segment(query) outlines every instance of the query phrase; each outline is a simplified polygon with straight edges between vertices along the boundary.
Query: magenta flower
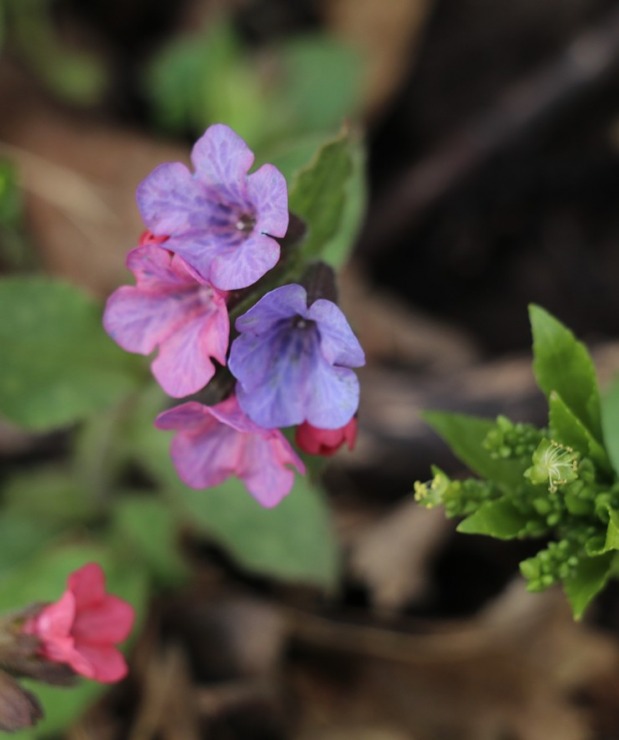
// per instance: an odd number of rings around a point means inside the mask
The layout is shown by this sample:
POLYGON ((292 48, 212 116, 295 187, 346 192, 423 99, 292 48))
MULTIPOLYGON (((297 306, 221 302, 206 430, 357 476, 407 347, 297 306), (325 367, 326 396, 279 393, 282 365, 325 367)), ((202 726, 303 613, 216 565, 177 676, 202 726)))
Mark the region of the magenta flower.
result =
POLYGON ((229 368, 238 381, 236 392, 240 406, 255 423, 268 429, 301 424, 305 421, 321 429, 337 429, 347 424, 356 412, 359 400, 359 383, 352 368, 365 364, 364 353, 341 310, 330 300, 318 299, 308 307, 306 290, 301 285, 293 284, 280 287, 268 293, 235 322, 240 335, 231 345, 229 368))
POLYGON ((91 562, 72 573, 68 579, 68 587, 59 601, 43 607, 36 617, 30 619, 24 626, 24 632, 39 638, 41 655, 50 661, 68 664, 76 673, 100 682, 107 683, 119 681, 127 674, 127 666, 123 654, 114 646, 127 638, 131 630, 134 619, 133 607, 119 598, 105 593, 105 577, 100 565, 91 562))
POLYGON ((256 425, 242 412, 234 395, 222 402, 211 407, 195 402, 188 402, 160 414, 155 423, 159 429, 172 429, 177 431, 171 446, 172 459, 181 479, 192 488, 200 489, 215 486, 232 476, 240 478, 254 498, 263 506, 272 507, 279 503, 291 490, 294 478, 293 467, 300 473, 305 473, 305 466, 279 430, 267 430, 256 425))
POLYGON ((136 277, 137 285, 119 287, 108 300, 103 319, 105 330, 125 350, 147 355, 159 346, 159 352, 151 367, 155 377, 165 391, 173 397, 182 397, 196 392, 205 386, 216 372, 211 358, 225 366, 229 335, 229 321, 225 301, 225 294, 213 288, 179 257, 156 245, 145 245, 130 251, 126 264, 136 277))
POLYGON ((357 432, 357 420, 354 416, 346 425, 338 429, 319 429, 306 422, 298 426, 295 431, 295 442, 298 447, 305 452, 312 455, 331 456, 345 444, 350 451, 355 447, 357 432))
POLYGON ((284 237, 288 224, 287 190, 284 176, 272 165, 266 164, 250 175, 246 175, 254 160, 254 155, 243 140, 227 126, 218 124, 209 127, 193 148, 191 155, 196 174, 179 162, 159 165, 137 188, 137 203, 144 222, 154 236, 168 236, 165 248, 180 255, 206 280, 220 290, 240 289, 253 284, 278 262, 280 251, 279 244, 271 237, 284 237))

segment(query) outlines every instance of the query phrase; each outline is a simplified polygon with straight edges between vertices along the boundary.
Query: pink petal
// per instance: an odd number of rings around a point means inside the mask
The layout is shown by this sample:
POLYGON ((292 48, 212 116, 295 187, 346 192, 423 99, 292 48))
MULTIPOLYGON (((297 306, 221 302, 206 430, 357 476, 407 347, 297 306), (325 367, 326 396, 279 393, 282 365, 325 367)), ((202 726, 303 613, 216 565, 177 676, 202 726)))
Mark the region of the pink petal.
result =
MULTIPOLYGON (((215 367, 209 358, 211 341, 209 337, 210 330, 207 318, 199 315, 184 325, 179 327, 166 339, 161 343, 159 355, 152 365, 153 374, 165 392, 172 397, 183 397, 199 391, 209 382, 215 373, 215 367)), ((220 342, 215 340, 219 346, 220 342)))
POLYGON ((174 438, 171 447, 171 456, 180 478, 189 486, 196 489, 208 488, 220 484, 229 477, 238 473, 244 442, 243 435, 232 428, 218 423, 213 419, 211 424, 196 432, 189 434, 180 432, 174 438))
POLYGON ((125 677, 129 671, 124 657, 120 651, 113 647, 109 646, 93 645, 81 642, 76 644, 76 656, 74 661, 69 664, 78 673, 94 680, 104 683, 110 683, 118 681, 125 677))
POLYGON ((37 635, 43 642, 54 642, 62 638, 66 638, 70 635, 75 617, 76 609, 76 602, 74 594, 68 589, 59 600, 43 608, 36 618, 29 623, 28 633, 37 635))
POLYGON ((199 178, 210 185, 218 185, 222 184, 237 185, 245 180, 245 175, 253 163, 255 157, 244 140, 229 127, 222 124, 216 124, 209 127, 204 134, 195 144, 192 151, 191 158, 199 178))
POLYGON ((180 290, 189 287, 194 286, 197 281, 202 282, 197 275, 185 262, 182 258, 161 247, 154 245, 145 245, 131 250, 128 255, 126 261, 127 268, 133 272, 140 288, 147 288, 153 291, 171 292, 176 288, 180 290))
POLYGON ((261 233, 279 237, 285 236, 288 226, 289 217, 287 189, 286 180, 280 171, 274 166, 270 164, 265 164, 248 177, 247 186, 248 197, 253 205, 258 216, 256 228, 261 233))
POLYGON ((72 631, 76 641, 100 644, 110 643, 114 644, 126 640, 132 628, 135 616, 133 607, 122 599, 112 595, 106 595, 100 604, 78 612, 72 631))
POLYGON ((160 342, 176 330, 177 325, 183 321, 184 302, 178 300, 176 295, 162 295, 147 293, 138 287, 121 286, 108 299, 103 318, 104 329, 113 340, 125 350, 146 355, 150 354, 160 342))
POLYGON ((77 614, 83 609, 100 602, 105 597, 105 575, 101 566, 97 563, 89 563, 70 574, 68 581, 68 585, 75 598, 75 605, 77 614))
POLYGON ((294 481, 294 474, 287 464, 293 464, 302 474, 305 470, 303 463, 292 450, 279 431, 266 438, 251 434, 245 445, 243 459, 241 468, 237 474, 244 482, 248 490, 261 505, 268 508, 274 507, 291 491, 294 481))

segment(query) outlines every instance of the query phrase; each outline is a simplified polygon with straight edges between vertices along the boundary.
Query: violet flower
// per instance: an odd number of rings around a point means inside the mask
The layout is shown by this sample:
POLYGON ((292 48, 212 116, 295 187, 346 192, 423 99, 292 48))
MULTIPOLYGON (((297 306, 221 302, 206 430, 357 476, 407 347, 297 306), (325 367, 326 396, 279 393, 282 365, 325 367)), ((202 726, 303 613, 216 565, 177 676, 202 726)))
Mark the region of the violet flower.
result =
POLYGON ((321 429, 337 429, 346 425, 356 412, 359 400, 359 385, 355 373, 350 369, 365 364, 364 354, 344 315, 334 302, 320 298, 308 307, 306 290, 299 284, 289 284, 268 293, 235 322, 240 335, 232 344, 229 360, 229 368, 238 381, 237 394, 240 406, 255 423, 268 429, 301 424, 306 421, 321 429))
POLYGON ((155 377, 165 391, 173 397, 182 397, 196 392, 205 386, 215 373, 212 357, 225 366, 229 334, 229 323, 224 294, 212 287, 179 257, 156 245, 145 245, 130 251, 126 264, 136 277, 137 285, 120 287, 109 297, 103 319, 104 328, 121 347, 128 351, 148 355, 158 346, 159 352, 151 367, 155 377))
POLYGON ((137 188, 137 203, 146 227, 156 236, 167 236, 166 248, 182 257, 210 283, 221 290, 240 289, 253 284, 278 262, 280 251, 279 244, 271 237, 284 237, 288 224, 287 188, 284 177, 273 165, 265 164, 252 174, 246 175, 254 160, 254 155, 243 140, 226 125, 216 124, 209 127, 193 147, 191 158, 196 171, 194 175, 183 163, 169 163, 158 166, 137 188))
POLYGON ((234 395, 218 404, 210 407, 196 402, 188 402, 160 414, 154 424, 160 429, 177 431, 171 446, 172 459, 181 479, 192 488, 200 489, 216 486, 232 476, 240 478, 254 498, 264 507, 274 507, 291 491, 294 479, 293 466, 300 473, 305 473, 305 466, 280 431, 261 428, 249 419, 240 408, 234 395))

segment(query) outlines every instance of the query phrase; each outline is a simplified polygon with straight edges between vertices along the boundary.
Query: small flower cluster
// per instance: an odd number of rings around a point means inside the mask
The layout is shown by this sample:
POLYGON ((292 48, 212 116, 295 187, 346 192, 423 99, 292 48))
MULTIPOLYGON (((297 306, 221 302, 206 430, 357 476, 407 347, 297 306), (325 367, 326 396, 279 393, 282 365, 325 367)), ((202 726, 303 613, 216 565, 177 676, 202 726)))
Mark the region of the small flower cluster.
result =
POLYGON ((97 563, 88 563, 69 575, 67 589, 58 601, 51 603, 37 603, 0 618, 0 731, 13 731, 31 726, 43 717, 43 712, 36 696, 22 687, 18 680, 24 677, 48 684, 63 685, 71 684, 77 674, 102 683, 118 682, 127 675, 127 666, 124 657, 116 646, 128 637, 134 622, 134 610, 126 601, 105 592, 105 574, 97 563))
POLYGON ((364 364, 364 354, 342 311, 331 299, 310 297, 302 284, 282 285, 264 295, 234 323, 236 335, 232 342, 228 309, 231 296, 252 286, 279 262, 281 252, 277 239, 286 236, 289 219, 287 189, 284 177, 273 165, 266 164, 248 175, 255 156, 240 137, 224 124, 211 125, 194 146, 191 157, 195 173, 180 163, 161 164, 138 186, 137 203, 147 229, 138 247, 129 253, 127 266, 135 275, 137 285, 120 287, 108 300, 104 318, 105 331, 125 350, 147 355, 159 348, 151 370, 163 389, 177 399, 202 391, 220 367, 226 366, 236 382, 233 393, 211 407, 192 399, 159 415, 155 426, 177 431, 172 444, 172 457, 181 479, 194 489, 216 485, 233 475, 242 479, 250 492, 263 506, 274 506, 292 489, 295 469, 302 474, 305 466, 279 428, 296 426, 296 446, 311 454, 332 454, 344 443, 353 448, 360 388, 353 369, 364 364))

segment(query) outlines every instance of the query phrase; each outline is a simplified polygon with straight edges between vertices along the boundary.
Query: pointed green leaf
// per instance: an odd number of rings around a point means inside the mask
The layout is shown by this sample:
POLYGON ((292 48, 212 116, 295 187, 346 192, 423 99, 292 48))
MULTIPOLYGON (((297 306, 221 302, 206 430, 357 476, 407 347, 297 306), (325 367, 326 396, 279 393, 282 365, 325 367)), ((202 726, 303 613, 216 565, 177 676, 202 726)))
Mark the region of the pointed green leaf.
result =
POLYGON ((549 398, 549 425, 552 439, 564 445, 571 447, 584 456, 588 456, 603 469, 610 473, 610 464, 604 448, 597 440, 590 431, 565 403, 556 391, 551 391, 549 398))
POLYGON ((489 431, 495 427, 495 421, 467 415, 447 412, 433 411, 423 413, 423 417, 430 425, 449 445, 456 456, 477 474, 494 482, 507 493, 523 484, 523 473, 526 466, 516 460, 493 459, 483 446, 483 442, 489 431))
POLYGON ((465 519, 458 525, 457 531, 462 533, 471 534, 488 535, 500 539, 513 539, 523 533, 529 520, 527 516, 523 514, 508 500, 504 498, 499 500, 483 503, 476 512, 465 519))
POLYGON ((573 333, 547 312, 538 306, 532 305, 529 310, 533 339, 533 349, 534 357, 533 368, 538 384, 549 399, 552 391, 556 391, 567 406, 597 440, 601 441, 601 427, 599 391, 594 364, 586 347, 574 337, 573 333))
POLYGON ((613 381, 602 397, 602 422, 604 437, 605 447, 615 472, 619 473, 619 376, 613 380, 613 381))
POLYGON ((42 277, 16 277, 0 280, 0 345, 3 351, 0 366, 0 414, 21 425, 34 430, 47 430, 81 420, 89 414, 118 402, 139 384, 141 363, 117 347, 101 327, 101 309, 95 301, 74 286, 42 277))
POLYGON ((610 567, 615 553, 609 553, 601 556, 585 558, 581 561, 571 576, 564 580, 563 586, 568 599, 571 605, 575 619, 581 619, 587 607, 595 596, 604 588, 611 574, 610 567))
POLYGON ((350 247, 361 215, 363 194, 359 185, 363 167, 358 141, 353 133, 344 131, 321 148, 309 164, 297 173, 291 184, 289 198, 289 209, 305 221, 308 231, 301 249, 303 260, 308 261, 319 259, 331 260, 335 267, 342 263, 350 247), (352 205, 347 203, 347 197, 355 195, 352 205))

